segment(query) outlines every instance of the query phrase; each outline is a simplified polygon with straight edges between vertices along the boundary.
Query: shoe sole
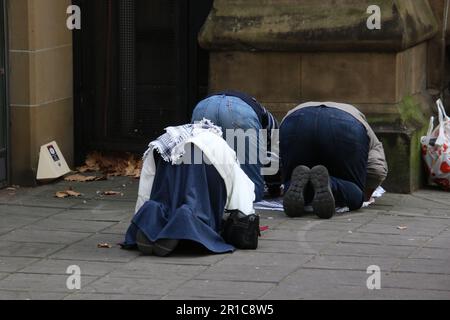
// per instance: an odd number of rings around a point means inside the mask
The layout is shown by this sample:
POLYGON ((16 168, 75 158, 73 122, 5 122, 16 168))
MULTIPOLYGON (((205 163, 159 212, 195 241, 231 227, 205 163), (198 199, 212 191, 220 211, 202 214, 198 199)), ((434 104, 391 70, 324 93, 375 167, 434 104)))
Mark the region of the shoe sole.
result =
POLYGON ((164 257, 165 257, 172 253, 178 245, 179 244, 179 240, 169 239, 160 239, 155 242, 153 249, 153 254, 157 256, 164 257))
POLYGON ((310 170, 310 180, 313 186, 314 190, 314 198, 312 204, 314 212, 319 218, 324 219, 328 219, 332 218, 335 213, 335 201, 330 185, 330 180, 329 173, 326 167, 322 166, 317 166, 310 170))
POLYGON ((303 216, 305 214, 304 207, 304 190, 310 178, 310 169, 305 166, 298 166, 293 172, 291 180, 291 184, 289 189, 285 195, 283 200, 283 204, 284 210, 287 216, 294 218, 303 216))
POLYGON ((145 255, 152 255, 153 253, 154 247, 154 243, 151 243, 147 238, 143 232, 139 230, 137 233, 136 237, 136 241, 139 251, 143 253, 145 255))

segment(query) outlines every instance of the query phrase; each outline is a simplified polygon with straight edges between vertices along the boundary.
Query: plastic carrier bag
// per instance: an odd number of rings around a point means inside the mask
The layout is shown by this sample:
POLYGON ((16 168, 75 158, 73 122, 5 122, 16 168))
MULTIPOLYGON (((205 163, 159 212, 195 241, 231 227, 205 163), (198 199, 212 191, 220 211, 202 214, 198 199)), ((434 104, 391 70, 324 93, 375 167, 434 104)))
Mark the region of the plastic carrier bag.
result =
POLYGON ((439 113, 439 125, 434 129, 434 117, 431 117, 429 129, 427 135, 421 138, 422 154, 425 164, 430 184, 439 186, 450 192, 450 119, 446 114, 444 107, 441 100, 437 100, 437 105, 439 113))

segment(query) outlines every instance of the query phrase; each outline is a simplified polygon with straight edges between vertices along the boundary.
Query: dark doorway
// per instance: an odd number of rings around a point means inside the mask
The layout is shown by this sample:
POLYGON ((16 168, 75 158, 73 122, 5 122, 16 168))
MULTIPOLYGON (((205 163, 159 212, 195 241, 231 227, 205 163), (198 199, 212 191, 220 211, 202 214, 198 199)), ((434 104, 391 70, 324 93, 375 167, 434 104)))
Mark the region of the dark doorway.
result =
POLYGON ((75 85, 75 129, 77 162, 83 159, 86 152, 93 150, 142 152, 150 140, 162 134, 165 127, 188 122, 195 103, 206 95, 208 82, 208 54, 198 46, 197 36, 212 6, 212 0, 79 0, 73 2, 81 7, 82 15, 82 29, 74 33, 75 85))
POLYGON ((0 0, 0 188, 5 186, 8 182, 8 143, 9 139, 8 134, 8 127, 9 120, 7 100, 7 85, 6 62, 6 26, 5 5, 4 0, 0 0))

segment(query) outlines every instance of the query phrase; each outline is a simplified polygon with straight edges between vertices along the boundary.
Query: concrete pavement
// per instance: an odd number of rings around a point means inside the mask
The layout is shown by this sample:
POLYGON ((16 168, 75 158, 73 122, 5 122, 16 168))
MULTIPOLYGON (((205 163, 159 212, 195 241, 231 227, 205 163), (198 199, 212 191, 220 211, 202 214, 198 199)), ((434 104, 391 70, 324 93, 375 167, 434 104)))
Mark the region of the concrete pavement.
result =
POLYGON ((261 212, 261 225, 270 227, 264 232, 257 251, 237 251, 233 254, 211 255, 203 251, 182 248, 169 258, 145 257, 138 253, 121 250, 117 244, 121 241, 131 218, 139 181, 128 178, 110 178, 110 180, 86 183, 61 182, 30 189, 0 190, 0 299, 421 299, 450 299, 450 193, 434 190, 423 190, 410 195, 387 194, 372 207, 354 213, 337 216, 325 222, 313 216, 292 220, 280 212, 261 212), (67 289, 67 267, 77 265, 81 272, 81 290, 67 289), (373 265, 380 267, 381 290, 369 290, 367 268, 373 265), (83 194, 80 198, 59 199, 54 197, 56 191, 64 191, 70 187, 83 194), (102 191, 118 191, 123 194, 113 196, 101 196, 102 191), (99 243, 109 243, 113 248, 98 248, 99 243))

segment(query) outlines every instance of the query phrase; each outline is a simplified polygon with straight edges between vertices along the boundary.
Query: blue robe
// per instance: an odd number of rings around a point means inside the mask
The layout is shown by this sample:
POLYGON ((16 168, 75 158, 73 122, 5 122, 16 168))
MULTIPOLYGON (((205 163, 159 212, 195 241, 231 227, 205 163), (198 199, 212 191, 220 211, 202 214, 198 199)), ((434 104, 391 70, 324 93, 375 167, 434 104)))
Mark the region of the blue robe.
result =
POLYGON ((126 235, 124 246, 131 247, 136 245, 136 234, 139 229, 153 242, 159 239, 167 239, 190 240, 201 244, 214 253, 224 253, 234 251, 234 247, 226 243, 218 233, 221 226, 227 195, 226 188, 223 180, 213 165, 200 164, 188 165, 184 164, 178 165, 173 165, 163 160, 158 154, 155 159, 157 168, 150 200, 146 202, 134 217, 126 235))

